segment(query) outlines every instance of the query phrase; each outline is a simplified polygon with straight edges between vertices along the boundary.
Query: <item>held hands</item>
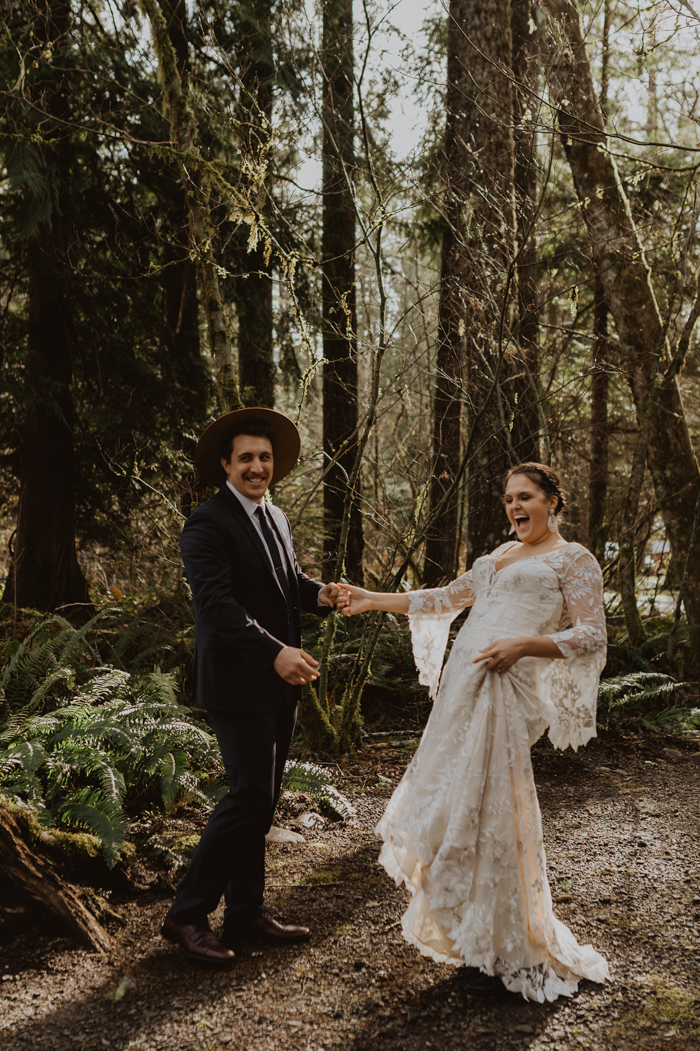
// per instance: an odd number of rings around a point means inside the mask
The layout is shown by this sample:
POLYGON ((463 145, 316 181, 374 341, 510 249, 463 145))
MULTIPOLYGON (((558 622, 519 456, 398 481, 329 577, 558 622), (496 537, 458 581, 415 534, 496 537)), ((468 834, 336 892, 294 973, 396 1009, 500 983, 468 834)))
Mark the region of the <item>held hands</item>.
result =
POLYGON ((285 646, 278 654, 274 661, 274 668, 278 675, 286 682, 292 685, 299 685, 313 681, 319 677, 318 664, 315 658, 300 648, 285 646))
POLYGON ((319 591, 317 600, 320 605, 332 607, 336 606, 339 592, 339 587, 336 583, 332 582, 327 584, 319 591))
POLYGON ((341 584, 338 588, 338 594, 336 604, 336 608, 345 616, 349 616, 367 611, 371 609, 371 605, 370 592, 358 587, 346 584, 341 584))
POLYGON ((503 672, 507 670, 522 657, 526 655, 526 649, 523 644, 526 640, 520 638, 500 639, 479 651, 482 656, 476 657, 472 663, 478 663, 482 661, 488 661, 485 670, 503 672))

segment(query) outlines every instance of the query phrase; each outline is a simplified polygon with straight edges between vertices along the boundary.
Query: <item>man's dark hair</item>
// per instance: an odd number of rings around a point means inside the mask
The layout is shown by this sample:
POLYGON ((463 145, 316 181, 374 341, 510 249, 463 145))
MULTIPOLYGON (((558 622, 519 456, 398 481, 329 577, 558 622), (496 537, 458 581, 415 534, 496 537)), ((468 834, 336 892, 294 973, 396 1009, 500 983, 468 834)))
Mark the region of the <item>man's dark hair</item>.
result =
POLYGON ((240 423, 222 443, 220 450, 220 455, 228 464, 230 461, 235 437, 243 434, 255 437, 265 437, 270 441, 274 451, 274 441, 271 429, 268 423, 263 420, 252 419, 240 423))

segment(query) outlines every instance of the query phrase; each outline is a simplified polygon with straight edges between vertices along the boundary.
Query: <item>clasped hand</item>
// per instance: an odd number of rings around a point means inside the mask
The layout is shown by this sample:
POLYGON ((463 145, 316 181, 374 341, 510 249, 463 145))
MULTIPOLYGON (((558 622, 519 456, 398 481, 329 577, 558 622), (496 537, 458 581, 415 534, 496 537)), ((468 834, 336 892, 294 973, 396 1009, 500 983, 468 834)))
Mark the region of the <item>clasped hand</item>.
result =
MULTIPOLYGON (((275 671, 286 682, 292 685, 301 685, 315 680, 319 678, 318 662, 314 657, 301 648, 285 646, 279 652, 273 663, 275 671)), ((334 607, 338 598, 339 588, 336 583, 332 582, 327 584, 319 591, 317 600, 320 605, 334 607)))
POLYGON ((487 661, 486 670, 502 672, 506 671, 524 655, 523 640, 519 638, 507 638, 499 640, 480 650, 480 656, 474 658, 473 663, 487 661))

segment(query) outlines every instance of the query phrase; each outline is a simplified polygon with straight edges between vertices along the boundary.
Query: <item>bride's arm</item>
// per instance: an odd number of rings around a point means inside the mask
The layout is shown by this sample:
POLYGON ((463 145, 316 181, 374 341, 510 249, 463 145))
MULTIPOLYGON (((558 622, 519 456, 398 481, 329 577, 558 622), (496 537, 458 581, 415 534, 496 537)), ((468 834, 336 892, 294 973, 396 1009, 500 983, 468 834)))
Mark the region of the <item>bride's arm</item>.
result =
POLYGON ((389 593, 373 592, 347 584, 339 585, 337 607, 345 616, 372 610, 378 610, 401 614, 437 616, 452 619, 462 610, 473 603, 475 598, 471 570, 444 587, 407 592, 389 593))

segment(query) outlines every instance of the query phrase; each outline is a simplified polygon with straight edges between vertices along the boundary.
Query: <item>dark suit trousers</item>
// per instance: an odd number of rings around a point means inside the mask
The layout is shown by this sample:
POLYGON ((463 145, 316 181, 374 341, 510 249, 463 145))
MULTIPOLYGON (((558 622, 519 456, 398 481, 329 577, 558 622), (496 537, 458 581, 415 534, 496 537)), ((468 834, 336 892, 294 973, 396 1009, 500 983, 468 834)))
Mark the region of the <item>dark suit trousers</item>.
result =
POLYGON ((262 912, 265 880, 265 835, 269 831, 279 796, 283 772, 296 721, 296 708, 291 701, 284 701, 273 716, 212 710, 208 713, 218 740, 230 788, 216 806, 204 830, 187 871, 178 888, 168 915, 176 924, 203 924, 225 894, 225 925, 230 929, 243 926, 262 912))

